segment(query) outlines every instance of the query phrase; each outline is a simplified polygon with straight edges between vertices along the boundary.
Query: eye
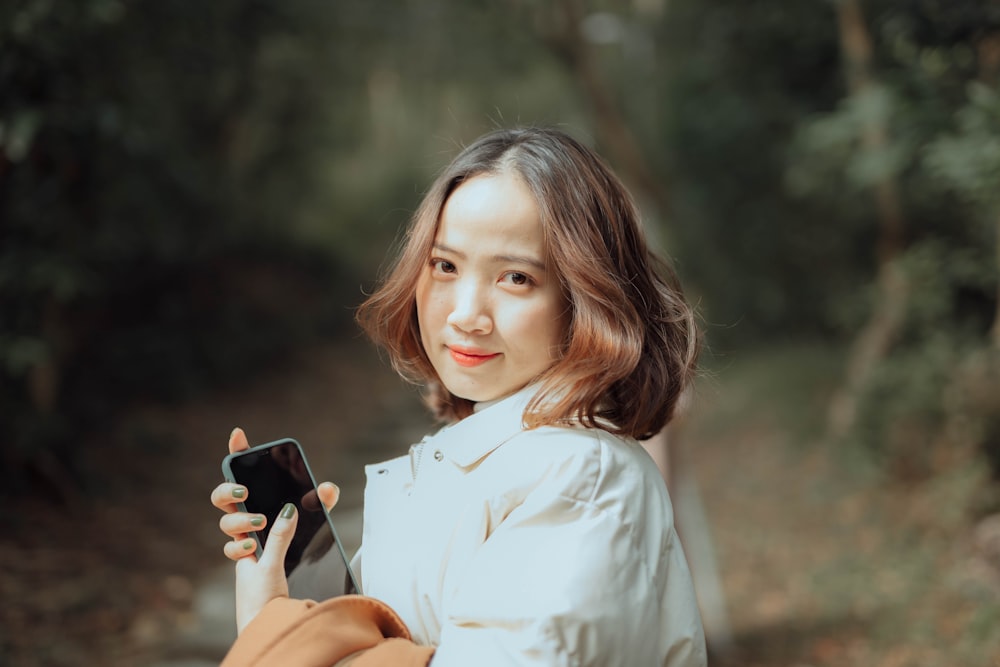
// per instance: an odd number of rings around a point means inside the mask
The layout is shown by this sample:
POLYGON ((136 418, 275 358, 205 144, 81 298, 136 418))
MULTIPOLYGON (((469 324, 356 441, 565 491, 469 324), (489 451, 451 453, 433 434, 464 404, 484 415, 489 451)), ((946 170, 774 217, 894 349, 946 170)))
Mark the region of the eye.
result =
POLYGON ((509 272, 503 275, 503 281, 516 286, 521 286, 535 284, 531 277, 524 273, 518 272, 509 272))
POLYGON ((430 263, 432 270, 436 272, 448 274, 456 272, 456 266, 447 260, 439 259, 432 259, 430 263))

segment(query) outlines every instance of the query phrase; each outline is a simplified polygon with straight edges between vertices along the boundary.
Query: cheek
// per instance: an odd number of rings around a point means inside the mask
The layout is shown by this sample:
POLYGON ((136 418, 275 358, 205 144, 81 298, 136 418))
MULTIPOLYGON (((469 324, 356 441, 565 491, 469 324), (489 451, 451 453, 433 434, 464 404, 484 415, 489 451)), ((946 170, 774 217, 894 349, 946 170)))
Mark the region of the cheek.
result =
POLYGON ((518 346, 529 356, 539 361, 546 360, 551 361, 557 359, 560 355, 565 324, 561 311, 547 304, 542 304, 512 316, 511 321, 517 323, 517 330, 514 338, 519 341, 518 346))
POLYGON ((421 341, 428 350, 432 338, 438 335, 444 326, 449 313, 447 296, 436 288, 436 284, 432 280, 418 281, 415 296, 417 320, 421 341))

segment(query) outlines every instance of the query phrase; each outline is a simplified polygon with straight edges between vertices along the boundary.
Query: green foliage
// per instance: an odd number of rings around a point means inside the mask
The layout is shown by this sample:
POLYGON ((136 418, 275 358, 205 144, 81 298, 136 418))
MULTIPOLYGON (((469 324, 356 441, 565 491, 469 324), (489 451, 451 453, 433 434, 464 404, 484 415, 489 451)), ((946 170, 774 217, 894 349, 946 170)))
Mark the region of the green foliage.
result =
POLYGON ((701 293, 711 341, 726 350, 761 339, 830 333, 834 326, 827 311, 830 294, 859 285, 868 272, 870 252, 859 239, 862 222, 850 217, 859 207, 849 198, 833 209, 819 198, 790 198, 783 184, 785 172, 798 168, 789 156, 801 118, 835 106, 842 92, 835 19, 830 7, 790 1, 765 3, 683 1, 671 4, 671 11, 658 36, 665 49, 665 81, 659 85, 665 140, 664 150, 675 206, 671 231, 683 276, 701 293))
MULTIPOLYGON (((455 0, 344 2, 224 0, 193 8, 188 3, 111 0, 20 0, 0 7, 0 394, 2 452, 23 458, 53 443, 69 443, 72 428, 102 421, 127 400, 186 396, 239 368, 254 367, 320 331, 345 324, 363 286, 371 282, 426 185, 463 143, 500 124, 559 124, 585 138, 596 136, 593 99, 551 41, 557 5, 472 3, 455 0)), ((586 2, 579 28, 652 173, 665 184, 664 243, 708 322, 710 348, 720 353, 761 341, 851 337, 870 312, 878 227, 871 186, 894 178, 903 201, 912 299, 897 353, 878 373, 864 406, 866 439, 879 442, 905 414, 938 425, 949 414, 932 388, 981 343, 996 311, 995 230, 1000 159, 997 83, 984 76, 980 43, 1000 26, 995 6, 970 0, 876 0, 862 5, 873 42, 874 84, 863 95, 848 95, 835 5, 783 1, 677 0, 667 3, 586 2), (862 136, 875 124, 888 129, 878 150, 862 150, 862 136)))
POLYGON ((1000 211, 1000 190, 997 186, 1000 181, 1000 91, 978 82, 971 82, 968 86, 968 103, 956 112, 957 126, 954 132, 941 135, 927 146, 924 161, 928 170, 941 181, 943 186, 956 192, 966 202, 981 211, 991 224, 996 220, 990 217, 1000 211))
POLYGON ((883 86, 872 86, 866 90, 843 100, 835 110, 804 122, 797 129, 792 148, 792 159, 785 180, 791 194, 798 197, 831 196, 846 189, 859 194, 887 178, 896 178, 913 159, 913 149, 900 140, 870 150, 859 150, 859 139, 869 126, 876 125, 892 126, 895 104, 890 91, 883 86))
POLYGON ((986 76, 988 64, 980 52, 981 42, 1000 31, 1000 14, 995 7, 972 2, 930 2, 919 11, 898 3, 886 3, 882 34, 886 41, 880 74, 899 91, 901 103, 890 127, 899 140, 913 147, 912 157, 899 173, 907 188, 909 235, 916 241, 903 260, 912 287, 906 328, 892 355, 881 364, 863 402, 860 436, 873 451, 906 474, 929 474, 942 448, 980 447, 989 455, 998 445, 989 433, 998 405, 982 396, 996 393, 995 363, 987 353, 989 330, 997 313, 997 222, 1000 216, 996 184, 1000 175, 1000 108, 996 82, 986 76), (987 373, 968 371, 978 365, 987 373))
POLYGON ((12 474, 46 452, 69 453, 76 433, 97 427, 131 402, 188 398, 203 388, 259 368, 319 333, 350 327, 351 311, 432 175, 468 140, 496 124, 571 121, 580 114, 564 75, 546 58, 547 48, 502 8, 439 0, 417 3, 224 0, 193 8, 189 3, 110 0, 23 0, 0 7, 0 348, 0 468, 12 474))
POLYGON ((880 362, 862 396, 856 438, 889 467, 911 459, 913 471, 928 469, 939 447, 951 438, 959 411, 968 422, 984 423, 997 404, 979 399, 955 403, 972 358, 981 358, 997 309, 997 223, 1000 218, 1000 121, 997 72, 988 55, 1000 31, 1000 10, 990 2, 936 0, 918 3, 890 0, 860 3, 873 48, 869 81, 849 92, 835 4, 821 10, 805 2, 740 3, 721 1, 673 3, 661 33, 670 47, 666 83, 661 87, 682 269, 703 295, 712 346, 724 351, 760 340, 790 340, 817 333, 850 341, 877 308, 875 279, 879 223, 874 188, 891 182, 901 198, 904 253, 901 262, 909 284, 905 321, 888 357, 880 362))
POLYGON ((987 248, 953 246, 936 239, 912 246, 901 261, 909 283, 910 296, 902 335, 891 355, 879 363, 864 391, 855 436, 876 459, 901 476, 922 478, 935 472, 935 457, 940 457, 942 448, 958 448, 969 443, 958 442, 948 429, 960 412, 971 407, 974 413, 961 415, 965 419, 980 420, 996 406, 974 406, 963 395, 969 388, 964 370, 970 359, 981 357, 985 334, 991 323, 984 303, 990 290, 1000 277, 992 257, 987 248))
MULTIPOLYGON (((349 134, 330 131, 331 104, 312 95, 317 80, 330 74, 331 62, 323 58, 330 16, 315 3, 219 2, 194 10, 185 3, 72 2, 52 0, 6 4, 0 12, 0 259, 0 429, 5 474, 49 450, 67 452, 77 432, 97 426, 130 401, 181 397, 251 364, 264 364, 329 322, 339 295, 334 287, 328 306, 293 294, 276 298, 267 291, 283 285, 302 293, 341 276, 331 259, 300 249, 282 228, 311 188, 308 174, 321 153, 349 134), (239 275, 225 274, 223 267, 239 269, 239 275), (297 278, 284 284, 274 275, 297 278)), ((349 76, 337 79, 344 88, 358 85, 349 76)))

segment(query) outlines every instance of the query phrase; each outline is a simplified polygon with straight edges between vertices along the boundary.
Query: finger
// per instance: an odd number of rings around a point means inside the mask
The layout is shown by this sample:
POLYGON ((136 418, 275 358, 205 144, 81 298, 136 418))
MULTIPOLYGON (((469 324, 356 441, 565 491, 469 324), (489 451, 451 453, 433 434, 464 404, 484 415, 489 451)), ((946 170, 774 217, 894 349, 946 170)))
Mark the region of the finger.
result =
POLYGON ((229 440, 229 452, 233 453, 245 450, 250 448, 248 440, 244 432, 240 427, 235 427, 231 433, 229 440))
POLYGON ((211 502, 217 508, 227 512, 233 512, 237 511, 237 503, 244 501, 247 498, 248 492, 247 488, 241 485, 229 482, 224 482, 213 489, 211 496, 211 502))
POLYGON ((331 482, 322 482, 317 488, 320 499, 327 511, 332 510, 339 500, 340 495, 340 491, 339 487, 331 482))
POLYGON ((287 503, 278 514, 273 523, 270 531, 259 563, 266 569, 272 569, 284 571, 284 559, 293 538, 298 518, 295 505, 291 503, 287 503))
POLYGON ((231 541, 226 543, 224 547, 224 554, 230 559, 236 561, 246 558, 253 558, 255 554, 257 545, 256 541, 251 538, 244 538, 231 541))
POLYGON ((223 515, 218 523, 222 532, 234 539, 243 539, 247 537, 249 533, 261 530, 266 524, 266 519, 263 515, 243 513, 242 512, 223 515))
POLYGON ((316 489, 310 489, 306 494, 301 497, 299 504, 303 511, 312 512, 317 512, 320 508, 320 501, 316 489))

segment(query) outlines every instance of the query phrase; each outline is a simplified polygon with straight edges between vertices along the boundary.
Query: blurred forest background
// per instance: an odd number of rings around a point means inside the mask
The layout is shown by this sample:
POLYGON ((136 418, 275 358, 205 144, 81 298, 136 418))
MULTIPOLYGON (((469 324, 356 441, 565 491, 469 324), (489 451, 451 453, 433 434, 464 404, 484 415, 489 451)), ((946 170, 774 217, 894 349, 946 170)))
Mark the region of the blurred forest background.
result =
MULTIPOLYGON (((48 524, 22 509, 63 515, 122 475, 175 451, 183 437, 138 427, 129 416, 150 406, 187 406, 285 368, 298 351, 358 337, 351 315, 427 185, 461 145, 496 126, 559 125, 594 146, 615 166, 641 203, 654 244, 671 255, 704 320, 706 379, 683 446, 701 485, 727 586, 774 569, 771 591, 729 591, 729 604, 742 664, 1000 665, 1000 65, 1000 3, 995 0, 503 0, 291 0, 275 1, 7 0, 0 5, 0 496, 6 525, 0 565, 16 574, 32 529, 48 524), (767 533, 766 520, 796 503, 768 501, 768 492, 798 484, 820 459, 827 479, 841 480, 801 530, 830 534, 830 508, 887 518, 872 538, 891 547, 867 550, 854 533, 840 536, 839 547, 856 552, 846 568, 895 572, 885 591, 860 578, 867 593, 903 590, 896 624, 871 620, 838 583, 817 594, 859 618, 846 637, 812 627, 809 645, 795 639, 794 609, 784 634, 752 639, 753 611, 788 584, 804 532, 767 533), (727 518, 717 499, 733 496, 741 460, 768 461, 767 481, 734 502, 771 510, 755 527, 727 518), (728 574, 741 547, 727 543, 727 529, 760 532, 753 572, 728 574), (121 463, 104 469, 86 460, 94 450, 121 463), (698 441, 744 442, 745 455, 698 441), (918 552, 927 556, 917 565, 890 562, 918 552)), ((87 543, 89 516, 74 514, 66 532, 36 539, 87 543)), ((5 579, 4 607, 18 594, 41 596, 5 579)), ((5 636, 0 651, 17 665, 14 638, 5 636)), ((152 501, 144 487, 128 496, 133 506, 152 501)), ((79 611, 40 606, 64 622, 79 611)), ((226 432, 195 435, 221 448, 226 432)), ((113 635, 122 629, 107 619, 95 630, 113 635)), ((189 490, 204 504, 211 486, 189 490)), ((16 618, 30 626, 37 608, 16 618)), ((67 657, 37 664, 75 664, 67 657)))

